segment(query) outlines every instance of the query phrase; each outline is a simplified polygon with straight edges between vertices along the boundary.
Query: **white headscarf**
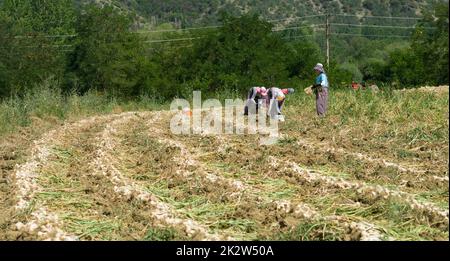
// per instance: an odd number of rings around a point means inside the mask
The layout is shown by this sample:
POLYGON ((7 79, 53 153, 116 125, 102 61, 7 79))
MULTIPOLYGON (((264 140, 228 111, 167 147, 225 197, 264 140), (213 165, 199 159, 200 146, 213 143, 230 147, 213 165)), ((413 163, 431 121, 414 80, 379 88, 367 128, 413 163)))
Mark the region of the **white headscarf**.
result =
POLYGON ((323 64, 319 63, 314 67, 314 70, 317 70, 323 73, 324 73, 324 68, 323 64))

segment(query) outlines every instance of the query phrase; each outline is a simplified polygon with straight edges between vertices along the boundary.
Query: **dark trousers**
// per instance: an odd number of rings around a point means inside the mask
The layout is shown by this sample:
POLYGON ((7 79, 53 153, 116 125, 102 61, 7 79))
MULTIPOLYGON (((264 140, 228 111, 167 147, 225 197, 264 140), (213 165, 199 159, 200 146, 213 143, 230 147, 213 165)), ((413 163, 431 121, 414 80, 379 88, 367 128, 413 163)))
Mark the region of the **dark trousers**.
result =
POLYGON ((263 97, 256 92, 256 88, 251 88, 248 94, 246 104, 244 110, 244 115, 248 115, 249 113, 249 106, 255 106, 255 104, 256 102, 256 113, 258 113, 259 105, 259 100, 263 97), (253 103, 255 103, 254 104, 250 104, 253 103))

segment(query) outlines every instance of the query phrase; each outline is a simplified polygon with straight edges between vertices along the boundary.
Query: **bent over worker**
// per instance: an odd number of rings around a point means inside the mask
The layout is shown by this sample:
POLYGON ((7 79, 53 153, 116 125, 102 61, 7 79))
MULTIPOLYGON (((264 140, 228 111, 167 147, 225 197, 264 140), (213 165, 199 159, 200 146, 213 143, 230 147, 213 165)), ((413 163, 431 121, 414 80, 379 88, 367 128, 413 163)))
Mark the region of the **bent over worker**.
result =
POLYGON ((291 94, 295 92, 295 90, 291 88, 289 89, 282 89, 275 87, 273 87, 268 90, 267 95, 267 101, 266 101, 269 109, 268 110, 267 114, 272 118, 277 118, 281 121, 284 121, 284 118, 282 114, 282 110, 286 97, 286 95, 291 94))
POLYGON ((248 115, 249 111, 254 114, 259 112, 258 111, 259 107, 260 107, 267 96, 267 89, 264 87, 252 87, 249 91, 244 111, 244 115, 248 115), (256 111, 252 111, 255 109, 256 107, 256 111))

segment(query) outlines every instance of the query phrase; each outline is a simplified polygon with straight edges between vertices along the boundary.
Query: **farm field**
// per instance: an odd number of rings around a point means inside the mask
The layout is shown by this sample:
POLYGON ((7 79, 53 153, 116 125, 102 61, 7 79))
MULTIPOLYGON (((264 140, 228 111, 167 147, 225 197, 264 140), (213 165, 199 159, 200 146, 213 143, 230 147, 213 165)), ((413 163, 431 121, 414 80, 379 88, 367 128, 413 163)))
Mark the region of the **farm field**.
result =
POLYGON ((171 112, 165 110, 120 112, 50 123, 40 132, 38 123, 1 137, 0 145, 0 239, 9 240, 308 240, 448 240, 449 217, 448 140, 448 86, 417 90, 376 93, 338 90, 331 93, 329 114, 323 119, 314 118, 313 98, 299 93, 288 98, 285 110, 286 122, 280 124, 281 138, 276 145, 259 146, 258 135, 173 135, 170 131, 171 112))

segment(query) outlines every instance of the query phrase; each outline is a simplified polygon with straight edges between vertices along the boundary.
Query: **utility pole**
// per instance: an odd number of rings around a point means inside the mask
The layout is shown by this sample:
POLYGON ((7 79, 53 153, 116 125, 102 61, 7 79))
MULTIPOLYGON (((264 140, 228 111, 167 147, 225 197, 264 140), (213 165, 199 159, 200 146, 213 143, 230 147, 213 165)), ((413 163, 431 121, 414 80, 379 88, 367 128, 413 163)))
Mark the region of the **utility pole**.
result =
POLYGON ((329 68, 330 64, 330 27, 329 18, 329 14, 327 11, 326 18, 326 56, 327 68, 329 68))

